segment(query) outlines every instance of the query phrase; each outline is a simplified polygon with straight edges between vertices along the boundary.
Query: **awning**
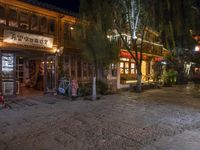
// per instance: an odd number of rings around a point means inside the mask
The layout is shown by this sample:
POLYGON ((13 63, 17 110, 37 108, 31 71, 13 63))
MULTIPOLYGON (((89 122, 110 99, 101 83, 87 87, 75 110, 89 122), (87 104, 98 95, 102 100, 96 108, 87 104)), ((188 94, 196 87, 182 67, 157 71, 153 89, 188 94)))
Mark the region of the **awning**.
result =
MULTIPOLYGON (((153 57, 153 60, 157 62, 164 60, 162 56, 151 56, 153 55, 149 56, 147 55, 149 54, 143 54, 142 58, 143 56, 143 58, 141 59, 146 60, 150 57, 153 57)), ((121 50, 119 56, 125 58, 133 59, 131 55, 128 51, 124 50, 121 50)), ((138 54, 138 58, 140 58, 140 54, 138 54)), ((133 54, 134 56, 136 55, 134 54, 133 54)))

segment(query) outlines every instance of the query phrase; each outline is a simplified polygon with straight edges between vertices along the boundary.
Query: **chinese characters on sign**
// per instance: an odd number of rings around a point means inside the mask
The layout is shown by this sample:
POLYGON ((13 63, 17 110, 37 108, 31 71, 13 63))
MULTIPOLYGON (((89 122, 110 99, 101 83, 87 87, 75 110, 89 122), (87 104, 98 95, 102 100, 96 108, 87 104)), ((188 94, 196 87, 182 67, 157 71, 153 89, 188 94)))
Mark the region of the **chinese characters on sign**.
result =
POLYGON ((24 45, 40 47, 51 48, 53 47, 53 39, 54 38, 48 37, 37 35, 26 33, 19 32, 7 30, 4 30, 4 35, 3 42, 5 42, 15 44, 24 45))

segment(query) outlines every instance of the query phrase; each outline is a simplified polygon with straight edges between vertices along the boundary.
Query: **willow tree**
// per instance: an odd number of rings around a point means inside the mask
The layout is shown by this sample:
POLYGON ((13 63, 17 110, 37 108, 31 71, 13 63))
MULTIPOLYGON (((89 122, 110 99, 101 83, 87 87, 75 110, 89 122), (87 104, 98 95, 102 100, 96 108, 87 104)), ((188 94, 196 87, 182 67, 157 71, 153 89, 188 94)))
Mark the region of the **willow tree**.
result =
POLYGON ((137 77, 136 90, 137 92, 141 92, 142 88, 141 87, 142 73, 141 69, 142 65, 143 51, 143 42, 145 30, 149 21, 145 12, 143 5, 140 0, 117 0, 113 2, 113 13, 115 30, 120 37, 123 43, 124 48, 128 51, 132 58, 135 62, 137 73, 137 77), (128 35, 131 39, 128 41, 126 40, 128 35))
POLYGON ((118 49, 116 46, 115 42, 110 41, 107 37, 107 35, 108 31, 112 29, 113 24, 112 23, 111 16, 107 14, 109 14, 109 8, 110 3, 106 0, 97 1, 95 0, 81 0, 80 3, 80 17, 82 21, 83 22, 79 25, 80 33, 81 33, 79 37, 78 36, 80 46, 81 44, 81 48, 83 51, 83 55, 92 63, 94 67, 93 76, 93 94, 92 100, 96 99, 96 77, 97 79, 98 80, 105 81, 104 70, 112 63, 117 60, 118 56, 118 49))

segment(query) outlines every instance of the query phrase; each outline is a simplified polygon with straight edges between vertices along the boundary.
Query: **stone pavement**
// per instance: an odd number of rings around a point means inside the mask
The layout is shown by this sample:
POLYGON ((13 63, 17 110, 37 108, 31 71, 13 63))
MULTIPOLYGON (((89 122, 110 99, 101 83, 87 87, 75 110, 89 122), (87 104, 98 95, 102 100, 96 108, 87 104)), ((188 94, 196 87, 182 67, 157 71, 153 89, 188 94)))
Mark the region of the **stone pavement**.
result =
POLYGON ((197 130, 187 130, 180 134, 176 135, 172 137, 164 137, 160 139, 160 140, 149 146, 147 146, 142 150, 159 150, 157 149, 164 150, 199 150, 200 148, 200 129, 195 129, 197 130))
POLYGON ((141 150, 200 150, 200 87, 189 83, 189 85, 177 86, 170 88, 157 89, 146 91, 140 94, 128 92, 124 92, 114 95, 103 96, 100 100, 94 101, 88 101, 80 99, 76 101, 69 101, 61 97, 47 96, 39 96, 22 98, 10 103, 8 108, 0 110, 0 150, 141 150))

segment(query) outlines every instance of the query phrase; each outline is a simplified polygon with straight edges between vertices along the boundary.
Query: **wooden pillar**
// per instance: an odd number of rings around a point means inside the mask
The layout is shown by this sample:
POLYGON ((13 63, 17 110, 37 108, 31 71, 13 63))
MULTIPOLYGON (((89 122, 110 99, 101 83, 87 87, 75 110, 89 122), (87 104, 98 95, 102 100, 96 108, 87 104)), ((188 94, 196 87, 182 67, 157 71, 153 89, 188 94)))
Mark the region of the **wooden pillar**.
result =
POLYGON ((48 93, 47 92, 47 59, 45 53, 44 55, 44 94, 48 93))
POLYGON ((84 63, 82 57, 81 60, 81 69, 80 67, 81 71, 81 81, 83 81, 84 80, 83 75, 83 69, 84 71, 83 66, 84 68, 83 63, 84 63))
POLYGON ((75 55, 75 78, 77 81, 78 77, 78 57, 79 56, 75 55))
POLYGON ((16 96, 17 88, 18 84, 17 86, 16 77, 16 55, 17 54, 13 53, 13 64, 14 62, 13 69, 13 75, 14 73, 13 78, 14 76, 13 80, 14 84, 13 82, 14 86, 14 91, 13 95, 16 96))
POLYGON ((0 49, 0 92, 2 95, 2 53, 0 49))
POLYGON ((58 68, 59 68, 58 65, 58 57, 59 57, 56 53, 54 61, 56 62, 54 62, 55 64, 54 68, 55 66, 55 93, 57 88, 58 90, 58 83, 59 79, 58 68))
POLYGON ((71 59, 72 55, 69 55, 69 73, 70 79, 72 74, 71 71, 72 70, 71 67, 72 67, 71 63, 71 59))

